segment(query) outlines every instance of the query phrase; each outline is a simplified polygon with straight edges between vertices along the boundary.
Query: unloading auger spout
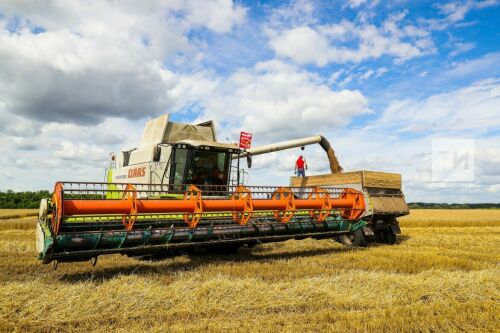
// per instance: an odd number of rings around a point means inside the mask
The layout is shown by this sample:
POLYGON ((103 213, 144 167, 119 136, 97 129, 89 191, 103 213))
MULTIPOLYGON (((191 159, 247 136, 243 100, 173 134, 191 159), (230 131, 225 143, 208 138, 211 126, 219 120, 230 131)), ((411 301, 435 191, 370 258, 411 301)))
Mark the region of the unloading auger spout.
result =
POLYGON ((238 157, 256 156, 262 154, 275 152, 283 150, 315 144, 319 144, 327 154, 329 162, 331 173, 339 173, 343 171, 343 169, 340 164, 336 156, 334 151, 329 142, 325 137, 320 135, 307 137, 280 142, 248 149, 238 157))

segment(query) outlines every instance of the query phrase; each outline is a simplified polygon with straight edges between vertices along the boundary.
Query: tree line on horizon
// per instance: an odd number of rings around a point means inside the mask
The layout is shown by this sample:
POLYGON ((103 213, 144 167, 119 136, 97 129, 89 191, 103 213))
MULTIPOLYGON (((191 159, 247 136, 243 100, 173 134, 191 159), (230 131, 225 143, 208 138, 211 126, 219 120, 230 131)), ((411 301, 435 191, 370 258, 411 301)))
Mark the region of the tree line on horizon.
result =
POLYGON ((40 205, 40 199, 47 198, 51 197, 51 192, 45 190, 37 191, 25 191, 17 192, 10 190, 4 192, 0 191, 0 208, 5 209, 21 209, 38 208, 40 205))
POLYGON ((414 203, 409 203, 408 205, 410 209, 485 209, 500 208, 500 203, 463 203, 465 204, 453 203, 450 204, 446 203, 434 203, 416 202, 414 203))

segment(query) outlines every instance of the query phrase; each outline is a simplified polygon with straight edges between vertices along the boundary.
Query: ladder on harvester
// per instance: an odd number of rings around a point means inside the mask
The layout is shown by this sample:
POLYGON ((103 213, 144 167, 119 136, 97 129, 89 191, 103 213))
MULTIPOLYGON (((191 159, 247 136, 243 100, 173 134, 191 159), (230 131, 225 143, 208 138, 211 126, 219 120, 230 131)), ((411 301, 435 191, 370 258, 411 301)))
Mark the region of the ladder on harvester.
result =
POLYGON ((238 159, 234 159, 231 161, 230 172, 230 186, 234 186, 243 185, 248 182, 249 178, 249 174, 243 168, 239 168, 238 159), (239 178, 238 175, 238 170, 239 172, 239 178), (239 179, 239 185, 238 182, 238 177, 239 179))

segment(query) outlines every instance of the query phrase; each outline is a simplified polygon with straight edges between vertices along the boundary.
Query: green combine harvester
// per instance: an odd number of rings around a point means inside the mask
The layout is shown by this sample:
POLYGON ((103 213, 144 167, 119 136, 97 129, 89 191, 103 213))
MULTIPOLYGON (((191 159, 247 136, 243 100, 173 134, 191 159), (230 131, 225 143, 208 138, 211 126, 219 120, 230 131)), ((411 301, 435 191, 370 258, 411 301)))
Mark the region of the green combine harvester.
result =
POLYGON ((42 199, 36 231, 36 250, 42 263, 92 260, 94 265, 99 255, 118 253, 141 258, 162 258, 200 249, 213 249, 232 253, 242 246, 249 247, 268 242, 310 238, 320 239, 329 238, 350 246, 362 246, 370 242, 393 244, 400 229, 396 218, 409 213, 401 188, 401 175, 368 171, 343 172, 328 141, 323 136, 315 136, 242 150, 237 145, 217 142, 212 121, 194 125, 168 122, 168 114, 147 122, 139 148, 112 154, 106 182, 57 182, 51 199, 42 199), (290 186, 245 186, 244 181, 246 173, 240 166, 240 160, 245 159, 250 169, 253 156, 317 143, 325 150, 332 174, 306 177, 292 177, 290 186))

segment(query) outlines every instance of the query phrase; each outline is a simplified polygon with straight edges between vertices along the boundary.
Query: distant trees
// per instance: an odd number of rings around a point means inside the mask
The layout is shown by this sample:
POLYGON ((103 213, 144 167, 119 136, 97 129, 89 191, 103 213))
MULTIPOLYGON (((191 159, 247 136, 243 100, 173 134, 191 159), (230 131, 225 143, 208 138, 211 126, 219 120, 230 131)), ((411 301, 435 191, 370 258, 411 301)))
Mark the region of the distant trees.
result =
POLYGON ((0 191, 0 208, 6 209, 25 208, 38 208, 40 205, 40 200, 43 198, 50 198, 51 194, 49 191, 42 191, 28 192, 30 191, 22 192, 15 192, 11 190, 8 190, 5 192, 0 191))
POLYGON ((450 204, 446 203, 431 203, 418 202, 414 203, 409 203, 408 205, 410 209, 483 209, 500 208, 500 203, 487 203, 465 204, 460 204, 454 203, 450 204))

